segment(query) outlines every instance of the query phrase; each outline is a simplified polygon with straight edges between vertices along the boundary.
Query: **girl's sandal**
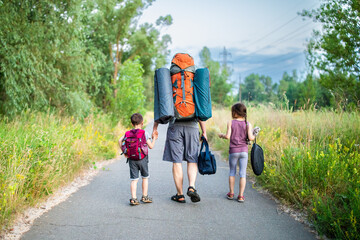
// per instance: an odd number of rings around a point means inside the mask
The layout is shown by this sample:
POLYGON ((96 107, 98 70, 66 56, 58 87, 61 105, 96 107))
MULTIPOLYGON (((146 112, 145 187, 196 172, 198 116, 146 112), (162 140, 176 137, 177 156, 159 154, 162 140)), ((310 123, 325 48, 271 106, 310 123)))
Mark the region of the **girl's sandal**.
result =
POLYGON ((184 195, 179 195, 177 194, 173 196, 172 195, 171 200, 178 202, 183 203, 187 202, 186 201, 184 195))
POLYGON ((227 199, 232 200, 233 200, 234 196, 234 193, 229 193, 231 192, 227 193, 227 199))
POLYGON ((237 198, 238 203, 239 202, 243 202, 242 203, 245 201, 245 197, 244 196, 240 196, 240 194, 237 198))
POLYGON ((152 203, 152 198, 151 198, 148 196, 142 196, 141 201, 141 202, 146 203, 152 203))
POLYGON ((130 201, 130 205, 132 206, 139 205, 140 204, 138 200, 136 199, 138 198, 131 198, 130 201))

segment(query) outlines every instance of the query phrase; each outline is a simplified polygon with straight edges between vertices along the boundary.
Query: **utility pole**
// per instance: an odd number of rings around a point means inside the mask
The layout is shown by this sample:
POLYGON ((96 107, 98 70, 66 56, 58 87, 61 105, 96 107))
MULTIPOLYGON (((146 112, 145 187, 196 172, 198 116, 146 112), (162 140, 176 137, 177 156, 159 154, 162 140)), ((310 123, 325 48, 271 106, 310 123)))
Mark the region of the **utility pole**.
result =
POLYGON ((223 57, 223 61, 222 62, 224 68, 224 66, 226 67, 228 63, 228 62, 232 62, 230 61, 228 61, 228 56, 232 57, 231 53, 229 51, 228 52, 224 46, 224 48, 223 50, 220 54, 220 58, 221 56, 223 57))
POLYGON ((239 74, 239 102, 242 102, 241 89, 241 74, 239 74))

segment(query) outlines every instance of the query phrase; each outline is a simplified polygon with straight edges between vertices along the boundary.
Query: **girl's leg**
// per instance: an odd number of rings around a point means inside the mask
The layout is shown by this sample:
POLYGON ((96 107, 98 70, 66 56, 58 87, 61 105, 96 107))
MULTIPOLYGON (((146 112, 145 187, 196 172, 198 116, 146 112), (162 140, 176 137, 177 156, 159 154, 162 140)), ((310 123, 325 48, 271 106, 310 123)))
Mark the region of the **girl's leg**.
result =
POLYGON ((246 173, 248 158, 248 153, 246 152, 241 152, 240 154, 240 158, 239 162, 240 164, 240 168, 239 175, 240 173, 239 191, 239 195, 242 196, 244 195, 244 192, 246 184, 246 173))
POLYGON ((148 196, 148 178, 144 178, 143 176, 142 181, 142 195, 144 196, 148 196))
POLYGON ((235 178, 236 172, 236 168, 238 160, 238 153, 231 153, 233 154, 229 154, 229 169, 230 167, 229 176, 229 190, 230 194, 233 194, 234 192, 235 178))
POLYGON ((130 185, 131 195, 132 198, 137 198, 136 194, 137 188, 137 186, 138 180, 132 180, 130 185))

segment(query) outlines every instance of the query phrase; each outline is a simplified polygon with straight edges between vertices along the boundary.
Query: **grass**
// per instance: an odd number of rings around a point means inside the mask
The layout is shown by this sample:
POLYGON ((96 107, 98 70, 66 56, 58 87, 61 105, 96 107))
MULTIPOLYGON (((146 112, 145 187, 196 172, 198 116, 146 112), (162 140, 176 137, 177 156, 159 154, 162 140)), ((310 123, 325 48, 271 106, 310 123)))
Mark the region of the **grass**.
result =
POLYGON ((125 129, 120 126, 113 127, 109 118, 103 115, 93 115, 82 121, 78 121, 70 117, 62 117, 56 114, 27 112, 10 121, 0 118, 0 230, 4 230, 10 225, 16 214, 46 198, 58 188, 73 180, 81 171, 90 167, 95 161, 114 158, 117 153, 117 138, 125 129))
MULTIPOLYGON (((344 113, 338 113, 331 111, 304 111, 292 112, 273 109, 269 107, 250 107, 248 109, 249 120, 253 126, 258 126, 262 129, 256 142, 263 148, 265 157, 265 168, 263 174, 257 178, 263 187, 267 188, 277 197, 299 209, 303 209, 307 212, 309 219, 320 233, 332 238, 343 239, 360 239, 360 150, 359 146, 360 140, 360 116, 358 112, 344 113)), ((231 119, 230 109, 218 109, 213 112, 213 118, 208 121, 208 136, 214 148, 222 151, 224 156, 227 157, 228 147, 229 142, 216 137, 218 132, 226 132, 226 122, 231 119)))

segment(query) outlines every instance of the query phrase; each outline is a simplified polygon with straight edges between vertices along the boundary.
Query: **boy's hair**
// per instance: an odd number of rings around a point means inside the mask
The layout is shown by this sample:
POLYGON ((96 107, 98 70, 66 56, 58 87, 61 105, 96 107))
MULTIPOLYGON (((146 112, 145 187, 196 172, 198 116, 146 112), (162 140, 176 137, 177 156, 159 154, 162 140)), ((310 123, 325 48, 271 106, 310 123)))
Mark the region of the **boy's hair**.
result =
POLYGON ((134 113, 131 117, 131 121, 132 125, 135 125, 133 126, 141 124, 143 122, 143 118, 141 114, 139 113, 134 113))
POLYGON ((231 109, 232 113, 232 118, 240 117, 244 117, 246 120, 247 115, 246 110, 246 106, 242 103, 237 103, 233 105, 231 109))

